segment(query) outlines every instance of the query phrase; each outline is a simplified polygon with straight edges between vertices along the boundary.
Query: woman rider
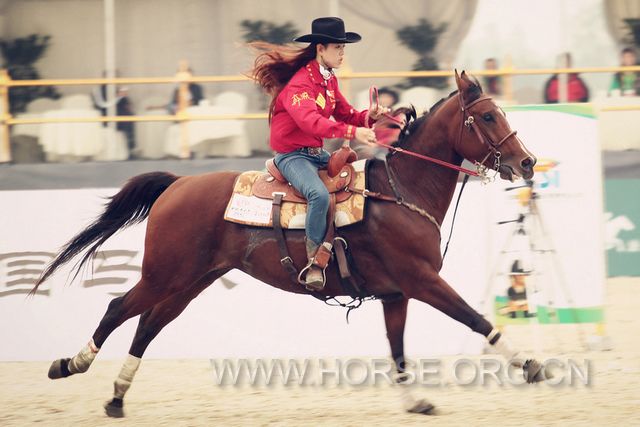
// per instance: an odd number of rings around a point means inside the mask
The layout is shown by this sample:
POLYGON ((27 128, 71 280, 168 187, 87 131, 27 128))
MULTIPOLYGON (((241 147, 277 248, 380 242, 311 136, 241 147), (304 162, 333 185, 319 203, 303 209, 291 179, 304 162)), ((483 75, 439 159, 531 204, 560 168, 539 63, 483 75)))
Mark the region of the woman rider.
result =
POLYGON ((318 169, 327 165, 330 154, 323 149, 323 138, 343 138, 371 144, 376 143, 375 134, 368 126, 387 110, 380 106, 370 111, 355 111, 340 92, 334 70, 342 64, 345 44, 361 41, 360 35, 346 31, 342 19, 334 17, 317 18, 312 22, 311 33, 297 38, 293 41, 309 43, 306 48, 273 45, 261 42, 252 44, 262 52, 256 58, 252 76, 261 87, 272 96, 269 112, 270 126, 270 146, 276 152, 275 163, 282 174, 308 201, 306 220, 306 249, 309 262, 304 282, 309 290, 321 290, 324 286, 324 274, 321 268, 314 264, 315 256, 323 242, 327 229, 326 219, 330 202, 328 193, 317 173, 318 169))

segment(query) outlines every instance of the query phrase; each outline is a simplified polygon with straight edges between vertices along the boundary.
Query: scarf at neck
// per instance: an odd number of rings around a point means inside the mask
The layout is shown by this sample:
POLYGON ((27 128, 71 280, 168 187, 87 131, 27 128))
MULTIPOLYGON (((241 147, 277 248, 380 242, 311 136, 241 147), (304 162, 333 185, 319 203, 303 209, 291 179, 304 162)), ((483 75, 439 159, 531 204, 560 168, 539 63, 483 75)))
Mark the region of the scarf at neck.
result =
POLYGON ((332 69, 328 69, 323 66, 323 65, 319 63, 319 70, 322 76, 325 81, 330 79, 333 75, 334 74, 332 69))

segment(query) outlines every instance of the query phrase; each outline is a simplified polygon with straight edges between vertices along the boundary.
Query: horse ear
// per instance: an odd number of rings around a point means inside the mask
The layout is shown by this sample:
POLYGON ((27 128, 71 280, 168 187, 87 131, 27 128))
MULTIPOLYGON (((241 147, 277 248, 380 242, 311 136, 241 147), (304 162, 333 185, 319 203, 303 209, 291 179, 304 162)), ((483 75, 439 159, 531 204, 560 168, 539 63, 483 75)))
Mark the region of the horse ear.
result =
POLYGON ((459 90, 460 91, 464 93, 473 83, 469 79, 465 71, 463 70, 459 75, 456 69, 455 73, 456 81, 457 86, 459 90))
MULTIPOLYGON (((459 90, 461 90, 461 79, 459 74, 458 73, 457 69, 454 69, 455 77, 456 84, 459 90)), ((464 75, 464 70, 463 73, 464 75)))
POLYGON ((469 75, 463 70, 459 77, 456 72, 457 85, 460 92, 462 93, 463 97, 469 101, 479 96, 479 87, 477 83, 469 77, 469 75))

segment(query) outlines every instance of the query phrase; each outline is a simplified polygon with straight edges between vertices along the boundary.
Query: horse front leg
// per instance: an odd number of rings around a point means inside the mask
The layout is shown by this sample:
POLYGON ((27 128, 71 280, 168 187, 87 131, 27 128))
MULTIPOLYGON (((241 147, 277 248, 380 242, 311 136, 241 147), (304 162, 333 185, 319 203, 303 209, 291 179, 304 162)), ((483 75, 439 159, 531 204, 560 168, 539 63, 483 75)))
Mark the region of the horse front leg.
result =
POLYGON ((539 382, 551 377, 545 375, 541 364, 532 358, 523 360, 521 354, 494 326, 475 310, 443 279, 434 271, 426 273, 417 283, 420 284, 411 288, 406 296, 425 302, 450 317, 464 324, 474 331, 483 335, 496 353, 503 355, 508 362, 515 367, 523 370, 524 379, 529 383, 539 382))
POLYGON ((407 383, 408 377, 405 372, 406 367, 405 362, 403 337, 407 314, 408 299, 403 296, 397 298, 387 299, 383 299, 383 307, 387 336, 391 349, 391 354, 394 361, 397 373, 394 377, 395 386, 399 388, 403 408, 408 412, 426 414, 433 414, 435 407, 431 403, 424 399, 416 399, 411 392, 407 383))

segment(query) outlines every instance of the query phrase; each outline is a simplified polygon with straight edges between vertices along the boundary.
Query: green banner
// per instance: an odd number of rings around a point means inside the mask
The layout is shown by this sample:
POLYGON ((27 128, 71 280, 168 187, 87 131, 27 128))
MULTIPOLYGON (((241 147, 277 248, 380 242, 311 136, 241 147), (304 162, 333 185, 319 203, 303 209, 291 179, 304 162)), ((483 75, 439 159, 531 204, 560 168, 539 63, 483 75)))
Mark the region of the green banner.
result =
POLYGON ((599 323, 604 321, 604 310, 602 306, 571 308, 567 307, 553 307, 542 305, 531 307, 527 304, 514 310, 510 308, 509 298, 504 296, 496 296, 494 302, 495 324, 501 326, 515 324, 528 324, 534 322, 541 324, 574 323, 599 323))
POLYGON ((608 271, 608 276, 640 276, 640 179, 606 179, 605 184, 605 243, 607 251, 608 271))

